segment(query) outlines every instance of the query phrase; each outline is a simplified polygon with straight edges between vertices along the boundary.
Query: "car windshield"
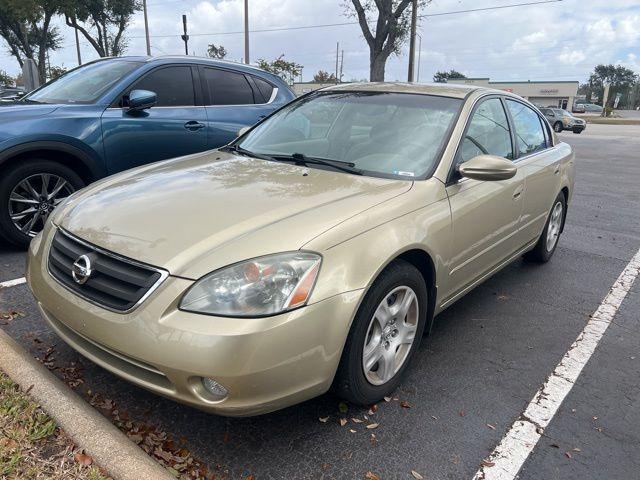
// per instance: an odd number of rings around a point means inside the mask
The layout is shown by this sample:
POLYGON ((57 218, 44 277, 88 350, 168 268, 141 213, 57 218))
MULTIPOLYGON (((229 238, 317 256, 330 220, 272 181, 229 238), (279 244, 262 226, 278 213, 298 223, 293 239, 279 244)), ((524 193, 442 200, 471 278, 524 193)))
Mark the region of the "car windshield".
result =
MULTIPOLYGON (((302 158, 306 157, 343 162, 367 175, 391 178, 408 178, 425 176, 436 164, 462 102, 458 99, 430 95, 377 92, 320 92, 297 100, 279 111, 252 130, 238 143, 238 147, 262 155, 302 158)), ((326 168, 328 166, 308 163, 309 167, 326 168)))
POLYGON ((92 103, 99 99, 107 90, 124 76, 139 67, 142 63, 119 60, 111 60, 92 63, 73 70, 24 97, 24 101, 44 103, 85 104, 92 103))

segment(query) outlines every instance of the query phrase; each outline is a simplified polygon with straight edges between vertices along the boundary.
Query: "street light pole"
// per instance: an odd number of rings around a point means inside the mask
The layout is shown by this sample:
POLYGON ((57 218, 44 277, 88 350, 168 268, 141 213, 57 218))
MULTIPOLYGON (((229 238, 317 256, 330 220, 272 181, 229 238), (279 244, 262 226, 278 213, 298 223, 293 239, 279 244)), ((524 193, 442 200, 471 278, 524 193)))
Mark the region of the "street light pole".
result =
POLYGON ((419 41, 418 48, 418 58, 417 71, 417 75, 416 82, 420 82, 420 77, 421 57, 421 48, 422 38, 421 34, 415 33, 418 37, 419 41))
POLYGON ((249 31, 248 4, 248 0, 244 0, 244 64, 250 64, 249 53, 249 31))
MULTIPOLYGON (((74 28, 75 35, 76 49, 77 53, 78 65, 81 66, 82 64, 81 52, 80 48, 79 39, 78 29, 74 28)), ((76 19, 74 16, 73 22, 74 24, 76 23, 76 19)))
MULTIPOLYGON (((144 20, 145 34, 146 42, 146 46, 147 56, 151 56, 151 51, 149 31, 148 23, 147 4, 147 0, 142 0, 144 20)), ((77 28, 76 30, 76 37, 77 35, 77 28)))
POLYGON ((415 49, 416 28, 417 24, 417 14, 418 0, 413 0, 412 3, 411 29, 410 40, 409 61, 408 70, 408 82, 413 82, 414 78, 414 71, 415 49))
POLYGON ((185 46, 185 55, 188 55, 188 44, 189 36, 187 33, 187 17, 186 15, 182 15, 183 25, 183 29, 184 33, 181 37, 184 42, 185 46))

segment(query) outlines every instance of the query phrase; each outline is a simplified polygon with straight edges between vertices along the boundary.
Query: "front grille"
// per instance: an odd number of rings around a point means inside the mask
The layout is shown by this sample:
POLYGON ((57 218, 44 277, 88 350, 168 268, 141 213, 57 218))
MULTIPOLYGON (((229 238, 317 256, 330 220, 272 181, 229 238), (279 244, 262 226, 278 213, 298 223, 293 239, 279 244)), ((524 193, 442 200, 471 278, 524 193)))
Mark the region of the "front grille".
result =
POLYGON ((106 251, 78 239, 64 232, 58 230, 55 235, 50 250, 48 260, 48 267, 52 276, 68 289, 91 302, 105 308, 119 312, 125 312, 132 309, 152 292, 165 276, 164 272, 106 251), (74 264, 83 254, 90 261, 91 273, 85 283, 80 284, 72 275, 74 264))

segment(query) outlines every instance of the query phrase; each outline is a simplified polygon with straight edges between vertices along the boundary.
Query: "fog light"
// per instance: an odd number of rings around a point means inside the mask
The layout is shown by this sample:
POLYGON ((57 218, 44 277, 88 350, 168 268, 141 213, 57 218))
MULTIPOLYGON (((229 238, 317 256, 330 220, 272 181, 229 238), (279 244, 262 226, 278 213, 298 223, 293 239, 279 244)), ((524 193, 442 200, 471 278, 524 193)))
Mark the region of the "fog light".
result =
POLYGON ((206 391, 212 396, 213 396, 216 401, 222 400, 227 397, 228 393, 225 387, 220 384, 214 380, 210 378, 202 378, 202 384, 206 391))

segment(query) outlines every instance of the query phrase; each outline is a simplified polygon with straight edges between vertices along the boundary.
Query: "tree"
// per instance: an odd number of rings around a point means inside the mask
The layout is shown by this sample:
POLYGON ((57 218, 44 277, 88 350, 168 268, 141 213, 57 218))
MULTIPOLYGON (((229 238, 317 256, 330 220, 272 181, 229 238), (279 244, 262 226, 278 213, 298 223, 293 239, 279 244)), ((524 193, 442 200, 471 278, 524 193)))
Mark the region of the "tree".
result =
POLYGON ((49 81, 57 79, 59 77, 68 71, 66 67, 62 66, 49 66, 47 69, 47 80, 49 81))
POLYGON ((59 13, 60 1, 56 0, 0 0, 0 34, 8 45, 10 54, 15 57, 21 68, 24 64, 24 59, 32 59, 36 64, 41 82, 45 82, 46 72, 46 56, 48 51, 55 50, 60 47, 60 38, 58 30, 52 23, 54 16, 59 13))
POLYGON ((321 70, 320 70, 313 76, 313 81, 317 83, 337 83, 337 81, 336 77, 334 73, 329 74, 328 72, 321 70))
POLYGON ((13 77, 2 70, 0 70, 0 87, 3 86, 13 86, 14 84, 14 79, 13 77))
MULTIPOLYGON (((626 94, 630 88, 638 81, 638 75, 630 69, 620 65, 604 65, 600 64, 595 67, 593 72, 590 76, 588 82, 588 99, 595 95, 602 100, 604 93, 604 86, 606 82, 610 85, 610 89, 607 104, 609 106, 613 106, 617 93, 626 94)), ((622 104, 626 103, 623 100, 622 104)))
MULTIPOLYGON (((410 15, 411 11, 408 7, 412 4, 412 0, 351 0, 352 5, 345 1, 346 12, 350 16, 356 16, 370 51, 370 81, 384 81, 386 62, 391 54, 399 54, 403 45, 410 33, 410 15), (374 25, 373 30, 369 25, 374 25)), ((418 4, 422 7, 427 5, 432 0, 419 0, 418 4)))
POLYGON ((259 59, 257 63, 258 67, 266 71, 276 74, 282 78, 291 86, 294 82, 295 78, 301 74, 303 66, 292 61, 286 61, 284 58, 284 53, 276 59, 270 62, 264 59, 259 59))
POLYGON ((452 79, 463 79, 467 78, 465 75, 453 69, 446 71, 437 71, 433 77, 433 81, 439 83, 446 83, 447 80, 452 79))
POLYGON ((221 46, 217 46, 214 44, 209 44, 208 47, 207 52, 209 57, 217 59, 223 59, 227 56, 227 52, 224 46, 220 45, 221 46))
POLYGON ((133 14, 141 8, 138 0, 63 0, 65 20, 67 25, 79 31, 93 47, 100 57, 119 56, 125 52, 128 42, 124 36, 124 32, 129 24, 133 14))

